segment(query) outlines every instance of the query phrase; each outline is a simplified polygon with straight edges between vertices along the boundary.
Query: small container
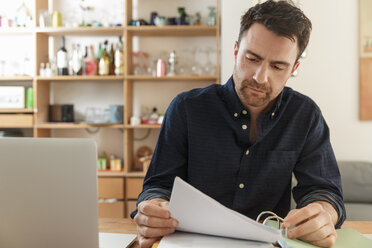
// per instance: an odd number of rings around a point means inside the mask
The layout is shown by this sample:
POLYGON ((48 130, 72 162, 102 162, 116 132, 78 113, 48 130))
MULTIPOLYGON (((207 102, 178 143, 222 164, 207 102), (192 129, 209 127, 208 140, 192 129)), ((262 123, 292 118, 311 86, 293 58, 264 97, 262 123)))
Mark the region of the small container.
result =
POLYGON ((130 120, 130 124, 133 125, 140 125, 141 123, 141 119, 137 116, 132 116, 130 120))
POLYGON ((107 159, 105 158, 98 158, 97 164, 98 166, 98 170, 107 170, 107 159))
POLYGON ((159 59, 157 60, 156 75, 157 77, 161 77, 166 75, 166 68, 165 61, 161 59, 159 59))
POLYGON ((122 164, 121 159, 111 159, 110 162, 110 170, 115 171, 121 171, 122 169, 122 164))
POLYGON ((61 27, 62 25, 62 20, 61 13, 57 11, 55 11, 53 12, 52 21, 52 26, 55 27, 61 27))
POLYGON ((26 99, 26 108, 29 109, 33 109, 33 88, 27 88, 26 99))

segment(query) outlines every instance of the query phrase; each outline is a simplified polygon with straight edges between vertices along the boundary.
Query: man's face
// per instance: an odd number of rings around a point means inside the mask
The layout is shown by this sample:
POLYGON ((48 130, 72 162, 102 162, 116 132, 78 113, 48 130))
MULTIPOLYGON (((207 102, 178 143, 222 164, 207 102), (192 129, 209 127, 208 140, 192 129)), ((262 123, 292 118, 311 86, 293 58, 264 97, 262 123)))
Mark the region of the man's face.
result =
POLYGON ((235 63, 233 74, 236 92, 240 100, 245 107, 249 107, 258 108, 262 110, 266 108, 272 100, 274 100, 281 92, 290 76, 297 68, 299 64, 296 60, 298 53, 297 39, 296 43, 285 37, 277 35, 270 31, 263 25, 255 22, 244 34, 239 45, 236 41, 234 49, 235 63))

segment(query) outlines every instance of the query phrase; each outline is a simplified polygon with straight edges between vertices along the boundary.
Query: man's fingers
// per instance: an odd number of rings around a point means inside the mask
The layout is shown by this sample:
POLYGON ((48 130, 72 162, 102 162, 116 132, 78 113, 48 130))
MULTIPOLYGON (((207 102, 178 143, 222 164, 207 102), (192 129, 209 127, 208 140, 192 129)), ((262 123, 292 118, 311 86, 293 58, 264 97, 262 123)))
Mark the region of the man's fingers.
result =
POLYGON ((141 202, 138 206, 138 211, 143 214, 148 216, 152 216, 162 218, 170 218, 170 213, 168 209, 164 207, 167 205, 163 202, 157 202, 143 201, 145 202, 141 202))
POLYGON ((157 238, 147 238, 141 235, 138 235, 138 240, 140 248, 148 248, 152 247, 152 245, 159 239, 157 238))
POLYGON ((316 246, 323 247, 330 247, 334 245, 336 241, 337 237, 337 234, 335 233, 330 235, 324 239, 319 241, 311 242, 310 243, 316 246))
POLYGON ((300 209, 293 214, 289 216, 285 217, 283 224, 283 228, 287 228, 292 227, 300 223, 305 221, 318 214, 322 211, 323 208, 320 204, 316 203, 312 203, 314 204, 309 204, 309 205, 301 209, 300 209))
POLYGON ((152 227, 164 227, 173 228, 177 227, 178 223, 175 219, 169 218, 167 219, 149 216, 147 216, 143 214, 139 214, 136 218, 135 222, 139 225, 147 226, 152 227))
MULTIPOLYGON (((330 216, 325 213, 325 214, 318 215, 316 218, 312 218, 305 222, 288 231, 288 237, 294 239, 292 238, 297 238, 302 237, 311 233, 317 231, 329 223, 330 223, 330 216)), ((329 233, 325 236, 327 236, 331 233, 329 233)))
POLYGON ((317 231, 315 231, 306 235, 300 237, 301 240, 308 242, 317 242, 327 238, 330 235, 334 233, 334 229, 333 227, 329 225, 326 225, 322 227, 317 231))
POLYGON ((173 233, 175 230, 175 228, 166 228, 158 227, 154 228, 146 226, 137 226, 137 230, 139 234, 147 238, 157 238, 173 233))

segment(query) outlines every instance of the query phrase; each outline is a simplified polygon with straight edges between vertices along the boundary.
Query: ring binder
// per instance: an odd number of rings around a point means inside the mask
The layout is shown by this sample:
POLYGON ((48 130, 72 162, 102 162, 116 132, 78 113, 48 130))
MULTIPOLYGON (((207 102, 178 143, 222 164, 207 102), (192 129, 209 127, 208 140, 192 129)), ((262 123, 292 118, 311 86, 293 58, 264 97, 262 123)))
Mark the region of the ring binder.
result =
MULTIPOLYGON (((267 221, 275 219, 277 221, 278 225, 278 229, 281 230, 282 234, 285 238, 287 238, 288 228, 282 229, 281 225, 284 221, 285 220, 273 212, 269 211, 263 211, 257 216, 256 221, 256 222, 260 222, 262 216, 266 214, 266 215, 270 215, 264 219, 262 224, 264 225, 268 222, 267 221)), ((278 245, 278 247, 282 247, 284 248, 289 247, 284 240, 280 240, 274 245, 278 245)))

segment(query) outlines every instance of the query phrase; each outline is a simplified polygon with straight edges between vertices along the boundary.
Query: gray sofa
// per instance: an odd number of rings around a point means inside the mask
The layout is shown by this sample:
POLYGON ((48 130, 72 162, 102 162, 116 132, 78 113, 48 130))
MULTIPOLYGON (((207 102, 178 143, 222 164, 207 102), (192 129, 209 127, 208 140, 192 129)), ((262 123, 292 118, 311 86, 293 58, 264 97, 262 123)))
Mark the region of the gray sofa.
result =
MULTIPOLYGON (((372 221, 372 162, 346 161, 338 161, 339 168, 341 176, 343 189, 345 208, 346 208, 347 220, 354 221, 372 221)), ((297 182, 294 176, 292 182, 292 188, 297 184, 297 182)), ((295 203, 292 197, 291 207, 295 208, 295 203)))
POLYGON ((372 221, 372 162, 344 161, 339 161, 338 163, 341 175, 343 188, 344 198, 347 216, 347 220, 358 221, 372 221))

